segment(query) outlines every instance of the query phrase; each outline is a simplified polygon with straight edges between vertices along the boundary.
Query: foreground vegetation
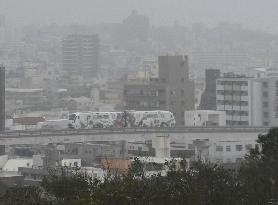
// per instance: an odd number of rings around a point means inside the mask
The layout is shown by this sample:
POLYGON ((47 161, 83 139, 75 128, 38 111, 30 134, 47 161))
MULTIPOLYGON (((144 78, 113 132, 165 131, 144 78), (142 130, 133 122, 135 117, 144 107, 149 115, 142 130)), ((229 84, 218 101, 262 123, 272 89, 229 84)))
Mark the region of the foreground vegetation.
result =
POLYGON ((174 163, 169 163, 169 171, 166 176, 156 175, 150 177, 146 177, 143 166, 139 161, 135 161, 133 165, 126 174, 114 176, 107 176, 102 182, 91 178, 87 175, 78 172, 70 173, 64 170, 58 175, 53 173, 48 177, 43 180, 40 187, 19 187, 8 190, 0 199, 0 204, 11 205, 115 205, 177 205, 181 204, 206 205, 255 205, 268 204, 268 202, 278 197, 278 128, 270 129, 269 133, 259 136, 258 141, 260 146, 251 150, 242 163, 238 172, 223 169, 220 165, 206 164, 199 162, 193 163, 189 169, 185 169, 186 165, 183 162, 180 167, 176 167, 174 163))

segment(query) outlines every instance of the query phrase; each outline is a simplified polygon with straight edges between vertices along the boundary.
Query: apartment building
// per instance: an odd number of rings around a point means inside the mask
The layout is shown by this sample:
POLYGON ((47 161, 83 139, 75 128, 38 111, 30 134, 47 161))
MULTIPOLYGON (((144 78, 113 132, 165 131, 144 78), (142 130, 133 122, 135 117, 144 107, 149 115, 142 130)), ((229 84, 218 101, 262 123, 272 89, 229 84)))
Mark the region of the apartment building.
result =
POLYGON ((226 124, 229 126, 252 126, 252 109, 253 95, 252 88, 253 90, 252 82, 253 84, 252 78, 249 78, 243 75, 236 75, 232 73, 224 74, 222 78, 217 79, 216 88, 216 104, 217 110, 222 111, 226 111, 226 124))
POLYGON ((232 74, 225 74, 222 78, 217 79, 216 93, 217 97, 216 98, 217 110, 226 112, 226 122, 228 126, 269 126, 273 127, 278 125, 278 77, 274 75, 270 76, 264 75, 263 77, 255 78, 232 74))
POLYGON ((124 90, 124 109, 149 110, 156 110, 160 109, 164 110, 168 110, 174 113, 176 120, 178 126, 184 126, 184 110, 194 110, 194 103, 195 99, 194 94, 194 82, 189 79, 189 71, 188 60, 187 56, 159 56, 158 61, 159 67, 158 78, 152 78, 148 80, 142 81, 134 81, 126 83, 124 90))
POLYGON ((85 77, 89 77, 96 76, 99 71, 99 39, 98 35, 88 35, 72 34, 74 35, 69 35, 64 38, 62 42, 63 65, 63 69, 67 74, 72 75, 80 75, 85 77))

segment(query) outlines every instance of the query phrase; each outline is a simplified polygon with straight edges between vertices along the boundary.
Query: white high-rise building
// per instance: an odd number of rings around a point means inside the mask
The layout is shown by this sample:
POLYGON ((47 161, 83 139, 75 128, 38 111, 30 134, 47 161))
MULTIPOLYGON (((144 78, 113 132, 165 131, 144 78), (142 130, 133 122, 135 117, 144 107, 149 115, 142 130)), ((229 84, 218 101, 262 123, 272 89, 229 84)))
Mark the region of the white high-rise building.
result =
POLYGON ((271 126, 271 127, 278 126, 278 77, 274 76, 272 77, 268 77, 254 80, 256 87, 256 93, 253 93, 256 97, 253 103, 254 105, 254 109, 253 111, 256 116, 260 116, 258 117, 259 118, 254 120, 254 125, 271 126))
POLYGON ((89 78, 93 76, 97 76, 99 69, 99 39, 98 35, 88 35, 72 34, 74 35, 69 35, 64 38, 62 42, 63 64, 63 68, 66 73, 73 75, 79 74, 89 78))
POLYGON ((244 76, 236 75, 232 74, 228 74, 221 78, 217 79, 216 92, 216 98, 217 110, 222 111, 226 111, 226 124, 229 126, 278 126, 278 76, 273 76, 271 77, 266 75, 261 78, 251 78, 244 76))
POLYGON ((252 125, 252 108, 251 104, 252 98, 252 79, 247 77, 238 75, 230 74, 226 74, 223 78, 217 79, 216 88, 216 100, 217 110, 226 111, 226 124, 229 126, 248 126, 252 125))

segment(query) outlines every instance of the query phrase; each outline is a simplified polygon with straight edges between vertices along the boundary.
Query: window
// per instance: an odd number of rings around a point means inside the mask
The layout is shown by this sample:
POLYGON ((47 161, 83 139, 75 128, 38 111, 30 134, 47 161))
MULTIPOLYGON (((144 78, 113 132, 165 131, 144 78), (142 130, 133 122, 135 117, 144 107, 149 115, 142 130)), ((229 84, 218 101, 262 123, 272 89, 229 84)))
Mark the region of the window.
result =
POLYGON ((248 81, 242 81, 241 84, 243 86, 248 86, 248 81))
POLYGON ((181 61, 180 64, 181 67, 184 67, 185 66, 185 62, 183 61, 181 61))
POLYGON ((222 90, 217 90, 217 94, 222 95, 224 95, 226 93, 222 90))
POLYGON ((181 101, 181 106, 184 106, 185 105, 185 101, 181 101))
POLYGON ((244 96, 248 96, 248 91, 242 91, 241 90, 240 95, 244 96))
POLYGON ((242 151, 242 145, 236 145, 236 151, 242 151))
POLYGON ((268 108, 268 102, 263 102, 263 106, 264 108, 268 108))
POLYGON ((183 96, 185 92, 184 91, 182 88, 181 93, 182 97, 183 96))
POLYGON ((245 147, 246 150, 248 151, 252 149, 252 144, 246 144, 245 147))
POLYGON ((217 83, 219 85, 224 85, 226 83, 224 81, 218 80, 217 83))
POLYGON ((150 96, 158 96, 158 92, 155 90, 151 90, 150 92, 150 96))
POLYGON ((232 146, 228 145, 226 147, 226 152, 230 152, 231 151, 231 147, 232 146))
POLYGON ((194 145, 192 144, 188 144, 188 148, 189 150, 193 150, 194 149, 194 145))
POLYGON ((224 101, 222 100, 217 100, 217 104, 220 105, 224 105, 224 101))
POLYGON ((181 82, 184 83, 185 81, 185 79, 183 78, 181 78, 181 82))
POLYGON ((223 152, 223 146, 216 146, 216 151, 219 152, 223 152))
POLYGON ((264 122, 263 125, 265 126, 269 126, 269 123, 268 122, 264 122))
POLYGON ((264 88, 268 88, 268 83, 267 82, 263 82, 263 86, 264 88))
POLYGON ((263 92, 263 97, 266 98, 268 97, 268 92, 263 92))
POLYGON ((264 112, 263 115, 266 119, 267 118, 269 117, 269 113, 268 112, 264 112))

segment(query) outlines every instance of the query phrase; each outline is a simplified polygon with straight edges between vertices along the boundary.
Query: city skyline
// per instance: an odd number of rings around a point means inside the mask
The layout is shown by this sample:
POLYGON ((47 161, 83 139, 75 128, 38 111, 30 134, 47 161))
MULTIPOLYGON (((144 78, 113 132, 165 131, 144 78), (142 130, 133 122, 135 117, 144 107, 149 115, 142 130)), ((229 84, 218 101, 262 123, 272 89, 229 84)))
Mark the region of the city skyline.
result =
POLYGON ((149 1, 125 0, 120 0, 116 2, 108 0, 101 1, 97 0, 90 1, 84 0, 81 3, 74 0, 65 1, 65 0, 56 1, 28 0, 23 2, 19 2, 15 0, 0 0, 0 14, 6 16, 7 22, 18 26, 27 25, 39 25, 43 26, 51 24, 79 24, 92 25, 102 23, 120 23, 132 10, 136 10, 140 13, 149 17, 152 25, 172 25, 176 22, 186 26, 197 23, 202 23, 209 26, 214 26, 221 22, 227 22, 237 24, 241 24, 245 27, 278 33, 278 25, 275 21, 278 16, 275 9, 278 5, 278 2, 274 0, 268 0, 267 3, 257 0, 249 0, 243 1, 237 0, 233 1, 223 0, 214 0, 205 2, 200 0, 195 1, 189 0, 181 1, 177 0, 171 1, 165 0, 159 1, 153 0, 149 1))

